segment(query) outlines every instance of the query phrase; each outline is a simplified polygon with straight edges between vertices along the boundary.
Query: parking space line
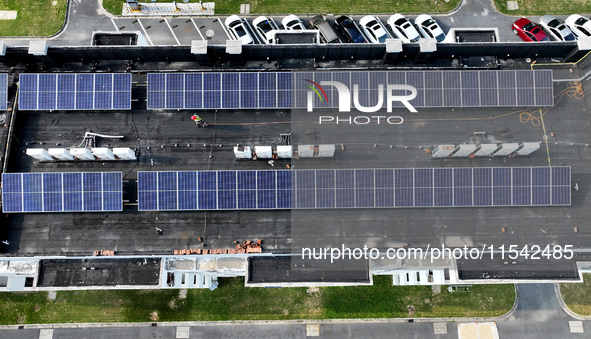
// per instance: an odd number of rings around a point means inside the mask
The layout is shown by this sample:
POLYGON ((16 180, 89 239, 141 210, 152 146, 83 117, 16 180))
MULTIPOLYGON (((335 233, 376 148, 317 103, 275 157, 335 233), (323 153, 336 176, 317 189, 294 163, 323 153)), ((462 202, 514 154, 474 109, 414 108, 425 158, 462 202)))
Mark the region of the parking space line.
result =
POLYGON ((224 25, 225 24, 222 24, 220 19, 218 18, 220 17, 216 18, 220 24, 224 31, 228 37, 228 39, 231 39, 232 41, 232 39, 229 33, 224 25))
POLYGON ((205 40, 201 32, 200 31, 199 27, 198 27, 193 18, 189 19, 191 20, 194 26, 198 33, 201 37, 202 40, 205 40))
POLYGON ((153 45, 153 43, 149 37, 149 34, 148 36, 147 32, 144 27, 143 24, 142 24, 140 19, 137 19, 139 24, 142 29, 147 40, 150 44, 151 45, 153 45))
POLYGON ((172 28, 166 18, 164 18, 164 20, 171 32, 178 45, 181 45, 172 28))
POLYGON ((119 29, 115 22, 113 18, 111 18, 111 20, 117 32, 118 30, 119 32, 119 29))

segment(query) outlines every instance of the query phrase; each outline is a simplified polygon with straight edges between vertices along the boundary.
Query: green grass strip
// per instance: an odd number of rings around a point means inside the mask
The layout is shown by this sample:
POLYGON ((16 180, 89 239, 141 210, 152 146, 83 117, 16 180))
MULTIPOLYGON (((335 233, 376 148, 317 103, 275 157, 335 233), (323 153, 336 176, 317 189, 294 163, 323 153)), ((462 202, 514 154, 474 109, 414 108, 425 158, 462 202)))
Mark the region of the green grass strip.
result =
POLYGON ((334 287, 320 288, 318 292, 308 294, 305 288, 258 288, 244 287, 244 278, 220 278, 220 287, 214 291, 193 289, 188 291, 185 299, 179 298, 179 290, 122 290, 60 291, 54 301, 48 300, 48 292, 0 292, 0 324, 69 323, 104 322, 196 321, 313 319, 350 318, 443 317, 489 317, 503 315, 512 308, 515 298, 514 285, 473 285, 470 293, 448 293, 446 286, 442 287, 441 293, 433 293, 431 286, 392 286, 392 276, 374 276, 374 286, 334 287), (409 305, 415 313, 409 313, 409 305))

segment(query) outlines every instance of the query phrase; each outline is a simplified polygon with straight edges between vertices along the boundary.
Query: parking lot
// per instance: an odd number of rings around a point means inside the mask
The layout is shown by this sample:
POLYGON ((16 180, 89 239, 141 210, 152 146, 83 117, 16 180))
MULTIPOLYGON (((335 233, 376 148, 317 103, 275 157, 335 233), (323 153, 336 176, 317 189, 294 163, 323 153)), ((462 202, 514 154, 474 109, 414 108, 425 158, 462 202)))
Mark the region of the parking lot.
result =
MULTIPOLYGON (((209 45, 223 45, 231 38, 224 24, 226 17, 186 17, 182 18, 111 18, 113 29, 104 29, 114 31, 133 31, 142 33, 149 45, 190 45, 192 40, 208 40, 209 45), (212 29, 213 35, 209 38, 205 32, 212 29)), ((519 42, 523 40, 513 34, 510 28, 513 19, 497 13, 490 16, 491 25, 482 25, 481 17, 471 17, 467 20, 459 19, 454 15, 437 16, 433 17, 440 25, 444 32, 448 33, 451 28, 498 28, 500 41, 519 42), (506 22, 506 26, 500 26, 498 22, 506 22)), ((280 29, 283 29, 281 21, 285 16, 269 16, 276 22, 280 29)), ((309 16, 299 16, 305 26, 309 28, 309 16)), ((333 27, 334 21, 340 15, 331 15, 326 17, 333 27)), ((389 17, 388 15, 377 16, 385 25, 389 17)), ((240 16, 251 23, 257 16, 240 16)), ((351 16, 357 22, 364 16, 351 16)), ((412 23, 417 16, 406 16, 412 23)), ((340 33, 336 34, 344 41, 344 37, 340 33)), ((392 34, 390 28, 387 29, 392 34)))
MULTIPOLYGON (((49 39, 45 38, 50 46, 88 46, 91 42, 92 33, 98 31, 109 32, 120 31, 127 32, 132 31, 141 33, 148 45, 161 45, 165 46, 190 45, 192 40, 208 40, 210 45, 224 45, 230 37, 224 25, 225 16, 204 17, 196 16, 192 17, 132 18, 115 17, 97 13, 105 13, 96 1, 71 2, 71 13, 64 31, 49 39), (208 38, 206 33, 210 30, 212 35, 208 38)), ((451 13, 442 15, 432 15, 446 33, 452 28, 497 28, 500 42, 521 42, 522 40, 512 32, 511 25, 518 18, 509 16, 496 12, 489 1, 470 1, 462 4, 459 9, 451 13)), ((29 42, 37 38, 5 38, 5 43, 9 46, 28 46, 29 42)), ((315 15, 299 15, 305 26, 309 27, 309 20, 315 15)), ((338 13, 326 16, 331 25, 338 16, 338 13)), ((384 24, 393 13, 378 16, 384 24)), ((271 16, 281 28, 281 20, 284 16, 271 16)), ((256 15, 240 16, 250 22, 257 17, 256 15)), ((417 15, 406 15, 412 23, 417 15)), ((357 22, 364 15, 352 15, 357 22)), ((536 21, 540 18, 531 16, 529 20, 536 21)), ((557 16, 564 20, 566 16, 557 16)))

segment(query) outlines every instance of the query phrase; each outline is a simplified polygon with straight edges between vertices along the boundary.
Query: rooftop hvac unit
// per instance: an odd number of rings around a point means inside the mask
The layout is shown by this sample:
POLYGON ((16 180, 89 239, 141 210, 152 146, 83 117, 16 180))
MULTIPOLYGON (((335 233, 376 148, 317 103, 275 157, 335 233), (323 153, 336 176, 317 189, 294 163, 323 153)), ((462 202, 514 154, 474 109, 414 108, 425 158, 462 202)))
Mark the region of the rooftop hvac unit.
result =
POLYGON ((278 158, 283 159, 288 159, 292 158, 293 154, 293 149, 291 145, 286 145, 288 146, 276 146, 277 156, 278 158))
POLYGON ((54 160, 50 154, 44 149, 26 149, 26 154, 38 160, 43 161, 50 161, 54 160))
POLYGON ((88 149, 84 148, 71 148, 70 151, 71 155, 80 160, 95 160, 95 156, 88 149))
POLYGON ((63 148, 48 148, 48 153, 53 157, 59 160, 74 160, 74 158, 67 149, 63 148))
POLYGON ((301 157, 313 157, 314 155, 314 145, 298 145, 298 156, 301 157))
POLYGON ((335 145, 333 144, 329 145, 319 145, 318 148, 318 157, 330 157, 334 156, 335 150, 335 145))
POLYGON ((252 152, 251 147, 247 146, 235 146, 234 149, 234 153, 237 159, 252 159, 252 152))
POLYGON ((273 155, 272 148, 272 146, 254 146, 255 153, 258 159, 271 159, 273 155))
POLYGON ((115 157, 113 153, 110 149, 100 147, 102 148, 92 148, 92 152, 98 159, 105 160, 115 160, 115 157))
POLYGON ((447 157, 454 151, 455 147, 454 145, 437 145, 432 152, 432 157, 435 158, 442 158, 447 157))
POLYGON ((540 143, 538 142, 527 142, 521 144, 516 153, 518 155, 528 155, 532 153, 540 148, 540 143))
POLYGON ((519 144, 517 143, 504 143, 500 145, 500 146, 494 154, 496 156, 504 156, 509 155, 514 152, 519 148, 519 144))
POLYGON ((496 144, 481 144, 481 145, 477 147, 475 152, 475 156, 491 156, 492 154, 498 147, 496 144))
POLYGON ((457 146, 457 147, 453 153, 453 157, 466 157, 473 153, 476 149, 477 146, 474 144, 462 144, 457 146))
POLYGON ((113 148, 113 153, 119 158, 123 160, 136 160, 135 152, 129 148, 113 148))

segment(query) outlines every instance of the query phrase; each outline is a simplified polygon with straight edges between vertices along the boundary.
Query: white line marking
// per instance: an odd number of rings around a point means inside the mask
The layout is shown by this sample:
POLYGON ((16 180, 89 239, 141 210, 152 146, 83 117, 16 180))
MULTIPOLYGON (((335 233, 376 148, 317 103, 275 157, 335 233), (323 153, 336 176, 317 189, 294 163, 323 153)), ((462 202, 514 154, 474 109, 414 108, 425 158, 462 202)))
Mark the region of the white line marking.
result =
POLYGON ((119 29, 115 22, 113 18, 111 18, 111 20, 116 30, 119 31, 119 29))
POLYGON ((141 22, 141 20, 139 19, 137 19, 139 24, 140 24, 141 27, 147 40, 150 44, 150 45, 154 45, 153 44, 146 31, 146 30, 141 22))
POLYGON ((219 18, 220 17, 216 18, 220 24, 224 31, 228 37, 228 39, 232 40, 232 39, 229 33, 226 29, 226 28, 219 18))
POLYGON ((194 26, 198 33, 201 37, 202 40, 205 40, 201 32, 200 31, 199 27, 198 27, 193 18, 191 18, 191 20, 194 26))
POLYGON ((176 41, 178 45, 181 45, 172 28, 169 23, 166 19, 166 17, 164 20, 166 23, 172 34, 176 41))

